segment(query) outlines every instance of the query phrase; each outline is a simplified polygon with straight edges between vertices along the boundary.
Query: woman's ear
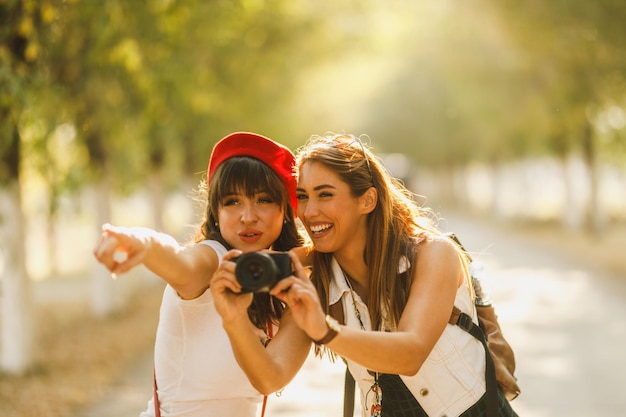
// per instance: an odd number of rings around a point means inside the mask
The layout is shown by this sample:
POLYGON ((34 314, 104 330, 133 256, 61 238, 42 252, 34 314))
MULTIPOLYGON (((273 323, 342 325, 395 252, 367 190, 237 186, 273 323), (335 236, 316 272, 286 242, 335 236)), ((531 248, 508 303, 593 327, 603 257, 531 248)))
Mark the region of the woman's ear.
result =
POLYGON ((377 196, 377 191, 375 187, 370 187, 361 197, 362 202, 364 210, 364 213, 368 213, 372 212, 375 208, 377 204, 378 197, 377 196))

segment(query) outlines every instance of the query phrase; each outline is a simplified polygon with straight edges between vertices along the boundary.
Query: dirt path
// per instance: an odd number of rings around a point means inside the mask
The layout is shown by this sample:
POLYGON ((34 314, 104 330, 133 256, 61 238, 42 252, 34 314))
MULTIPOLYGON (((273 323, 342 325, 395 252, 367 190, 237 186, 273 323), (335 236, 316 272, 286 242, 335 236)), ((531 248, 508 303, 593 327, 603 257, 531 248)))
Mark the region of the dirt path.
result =
MULTIPOLYGON (((606 247, 614 251, 610 262, 594 254, 595 249, 581 250, 579 239, 516 227, 492 227, 483 222, 450 215, 443 227, 459 235, 468 250, 485 263, 504 333, 516 351, 522 395, 512 403, 519 415, 526 417, 550 417, 558 415, 573 417, 587 417, 595 415, 622 415, 626 406, 626 400, 620 391, 626 386, 626 357, 622 353, 626 340, 626 276, 615 271, 626 271, 625 262, 620 253, 626 245, 606 247)), ((283 392, 281 397, 270 396, 266 415, 273 417, 286 416, 313 417, 340 416, 342 411, 343 367, 342 363, 332 364, 311 357, 297 377, 283 392)), ((152 349, 146 351, 114 384, 104 389, 99 401, 81 408, 73 417, 110 417, 137 416, 145 407, 151 391, 152 349)), ((607 249, 602 256, 609 258, 607 249)))

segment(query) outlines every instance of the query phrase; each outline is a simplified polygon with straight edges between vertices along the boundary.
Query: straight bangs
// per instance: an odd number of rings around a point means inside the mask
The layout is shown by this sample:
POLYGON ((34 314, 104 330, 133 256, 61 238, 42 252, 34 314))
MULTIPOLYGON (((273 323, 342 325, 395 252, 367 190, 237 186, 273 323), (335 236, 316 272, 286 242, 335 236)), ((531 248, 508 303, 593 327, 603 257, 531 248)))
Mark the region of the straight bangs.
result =
POLYGON ((209 188, 209 200, 215 214, 224 196, 237 193, 241 193, 250 198, 254 197, 255 194, 263 192, 268 194, 271 199, 281 205, 284 210, 287 199, 285 186, 280 179, 272 169, 264 163, 257 159, 245 156, 231 158, 220 165, 212 178, 209 188))

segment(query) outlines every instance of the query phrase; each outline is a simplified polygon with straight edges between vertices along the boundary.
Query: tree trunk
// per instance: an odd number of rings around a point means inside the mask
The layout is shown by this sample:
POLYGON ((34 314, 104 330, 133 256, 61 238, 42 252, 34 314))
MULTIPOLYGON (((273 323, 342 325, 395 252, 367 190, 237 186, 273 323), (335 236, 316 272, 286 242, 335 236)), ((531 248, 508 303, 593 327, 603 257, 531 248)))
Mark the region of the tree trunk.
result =
POLYGON ((150 196, 153 216, 153 223, 152 227, 158 231, 165 232, 164 227, 165 192, 164 192, 161 172, 158 168, 153 170, 148 180, 148 188, 150 196))
POLYGON ((594 234, 601 234, 605 228, 606 224, 606 213, 604 213, 600 200, 599 185, 599 169, 596 156, 596 147, 592 127, 588 122, 583 132, 582 142, 583 156, 587 169, 589 177, 590 191, 589 203, 587 209, 587 222, 589 231, 594 234))
POLYGON ((573 154, 563 155, 560 159, 562 167, 562 171, 565 194, 562 216, 562 224, 564 228, 574 231, 582 229, 585 221, 584 205, 583 201, 584 197, 587 193, 588 185, 584 180, 584 170, 581 165, 580 158, 573 154))
POLYGON ((18 180, 12 180, 7 187, 0 189, 0 220, 0 234, 4 247, 0 255, 0 368, 5 372, 15 374, 22 374, 32 365, 33 355, 34 324, 30 281, 26 270, 25 253, 25 220, 22 213, 20 188, 18 180))
MULTIPOLYGON (((102 265, 98 263, 94 263, 94 270, 92 274, 92 310, 96 317, 105 317, 109 316, 121 308, 122 304, 122 295, 120 291, 116 291, 112 277, 106 268, 102 265)), ((110 188, 107 180, 103 180, 94 186, 94 201, 96 209, 96 223, 99 230, 104 223, 111 222, 111 203, 110 188)))
POLYGON ((492 178, 493 190, 492 199, 491 212, 495 219, 504 219, 507 217, 506 198, 507 181, 505 173, 505 169, 504 164, 497 158, 493 161, 491 174, 492 178))
POLYGON ((47 259, 49 267, 48 272, 49 277, 56 277, 59 275, 59 271, 57 259, 58 259, 58 254, 56 242, 57 235, 56 224, 57 226, 58 216, 55 214, 50 214, 47 219, 46 229, 47 243, 47 259))

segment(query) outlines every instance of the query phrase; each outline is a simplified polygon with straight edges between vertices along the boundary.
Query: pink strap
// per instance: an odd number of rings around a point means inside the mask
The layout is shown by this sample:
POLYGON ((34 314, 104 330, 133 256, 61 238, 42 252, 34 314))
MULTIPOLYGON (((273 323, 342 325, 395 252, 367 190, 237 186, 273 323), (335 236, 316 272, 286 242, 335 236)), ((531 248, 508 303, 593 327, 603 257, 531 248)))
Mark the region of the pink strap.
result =
POLYGON ((157 417, 161 417, 160 411, 160 407, 159 402, 157 390, 156 376, 156 372, 154 368, 153 373, 153 399, 155 410, 155 416, 157 417))

